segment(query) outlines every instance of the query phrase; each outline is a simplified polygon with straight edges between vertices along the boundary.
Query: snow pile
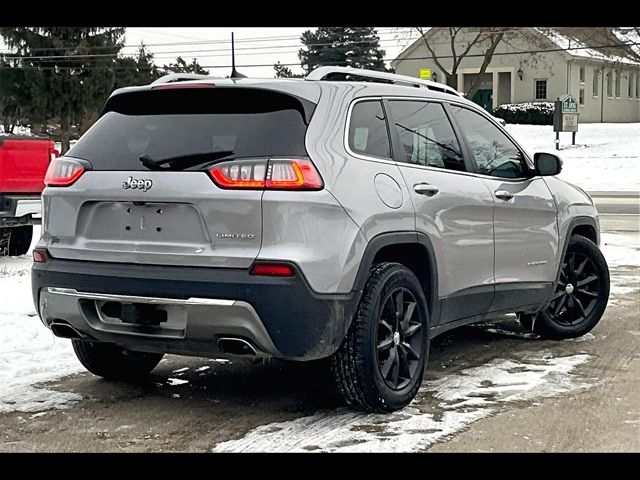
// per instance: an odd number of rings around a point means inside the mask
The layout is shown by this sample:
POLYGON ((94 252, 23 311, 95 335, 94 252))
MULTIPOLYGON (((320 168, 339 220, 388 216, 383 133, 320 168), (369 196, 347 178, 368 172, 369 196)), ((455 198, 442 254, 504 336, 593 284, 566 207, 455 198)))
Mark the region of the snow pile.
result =
MULTIPOLYGON (((36 388, 34 385, 81 371, 82 367, 75 357, 69 340, 56 338, 41 322, 34 308, 31 292, 30 278, 31 258, 30 254, 21 257, 0 259, 0 413, 11 411, 36 412, 56 408, 66 408, 82 397, 76 393, 59 392, 43 388, 36 388)), ((39 227, 34 228, 34 242, 39 236, 39 227)))
POLYGON ((359 413, 345 409, 324 412, 290 421, 273 423, 256 428, 240 439, 219 443, 213 452, 282 452, 311 451, 324 452, 413 452, 422 450, 442 439, 459 431, 471 423, 494 413, 509 403, 554 396, 591 387, 597 381, 580 379, 572 372, 576 367, 587 362, 590 356, 583 354, 555 358, 548 350, 529 354, 520 361, 505 359, 496 359, 484 365, 468 369, 424 384, 414 402, 407 409, 387 415, 359 413), (434 413, 423 412, 420 408, 422 404, 430 408, 434 404, 438 401, 434 413))
POLYGON ((640 123, 591 123, 589 124, 580 124, 576 139, 577 145, 571 146, 571 133, 560 133, 561 151, 555 151, 555 134, 551 125, 507 125, 507 129, 530 154, 543 151, 559 154, 563 161, 563 168, 559 178, 575 184, 588 191, 640 191, 640 123))

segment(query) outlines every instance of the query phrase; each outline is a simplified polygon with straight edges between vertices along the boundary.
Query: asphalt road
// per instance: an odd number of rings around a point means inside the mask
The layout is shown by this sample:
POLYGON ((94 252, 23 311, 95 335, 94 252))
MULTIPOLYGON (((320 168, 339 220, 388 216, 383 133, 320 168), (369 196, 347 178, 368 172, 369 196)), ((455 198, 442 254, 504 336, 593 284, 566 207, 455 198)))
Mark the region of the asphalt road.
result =
MULTIPOLYGON (((239 450, 337 450, 361 447, 365 449, 404 449, 426 451, 640 451, 640 325, 638 265, 613 268, 611 273, 619 288, 596 329, 578 341, 544 341, 527 334, 513 318, 461 328, 438 337, 432 343, 425 385, 412 408, 393 416, 358 416, 343 407, 323 364, 295 364, 241 360, 230 363, 197 358, 167 356, 148 380, 138 383, 108 382, 83 372, 42 386, 79 395, 81 399, 66 409, 35 413, 13 412, 0 414, 0 451, 122 451, 131 452, 239 450), (461 398, 443 398, 450 391, 460 392, 461 398)), ((638 207, 625 196, 594 196, 601 214, 630 217, 621 223, 622 229, 637 230, 638 207)), ((603 230, 614 224, 604 217, 603 230)))
POLYGON ((601 229, 605 231, 640 231, 640 194, 637 192, 590 192, 600 216, 601 225, 601 229))

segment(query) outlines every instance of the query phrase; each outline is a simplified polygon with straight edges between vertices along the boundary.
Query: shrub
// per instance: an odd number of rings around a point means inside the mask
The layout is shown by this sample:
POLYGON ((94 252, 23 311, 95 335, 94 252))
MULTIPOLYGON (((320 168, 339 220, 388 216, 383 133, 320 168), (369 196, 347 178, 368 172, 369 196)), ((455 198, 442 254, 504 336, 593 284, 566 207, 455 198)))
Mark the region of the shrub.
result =
POLYGON ((553 120, 554 102, 528 102, 516 104, 502 104, 493 111, 493 116, 504 119, 507 123, 516 124, 553 125, 553 120))

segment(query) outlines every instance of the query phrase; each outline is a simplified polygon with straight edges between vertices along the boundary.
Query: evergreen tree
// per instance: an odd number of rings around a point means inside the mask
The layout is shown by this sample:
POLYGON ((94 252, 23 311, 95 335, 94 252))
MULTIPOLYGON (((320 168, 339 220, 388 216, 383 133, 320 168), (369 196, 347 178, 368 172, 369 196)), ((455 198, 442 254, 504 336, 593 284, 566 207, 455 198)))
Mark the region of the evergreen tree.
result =
POLYGON ((185 60, 180 56, 176 58, 176 62, 168 65, 163 66, 164 73, 191 73, 207 75, 209 72, 201 67, 194 57, 191 63, 187 64, 185 60))
POLYGON ((13 54, 5 56, 4 60, 13 62, 9 69, 21 69, 25 71, 24 77, 16 76, 18 88, 24 88, 32 92, 31 98, 25 100, 21 107, 33 116, 28 120, 34 122, 39 121, 38 115, 46 121, 56 119, 60 126, 60 137, 63 153, 68 150, 72 127, 99 109, 112 89, 114 82, 114 70, 117 55, 123 45, 124 28, 82 27, 54 27, 0 27, 0 34, 13 54))
POLYGON ((114 89, 129 86, 142 85, 146 85, 159 78, 161 74, 154 62, 154 55, 147 50, 146 46, 142 43, 139 48, 136 57, 121 57, 116 60, 116 64, 114 89))
POLYGON ((283 65, 278 61, 274 66, 275 74, 276 78, 300 78, 304 75, 298 74, 294 74, 291 69, 287 66, 283 65))
POLYGON ((305 31, 301 36, 301 41, 305 47, 299 51, 299 57, 303 68, 308 73, 320 66, 326 65, 347 66, 382 71, 386 71, 384 61, 385 51, 380 48, 379 38, 374 27, 320 27, 314 31, 305 31))

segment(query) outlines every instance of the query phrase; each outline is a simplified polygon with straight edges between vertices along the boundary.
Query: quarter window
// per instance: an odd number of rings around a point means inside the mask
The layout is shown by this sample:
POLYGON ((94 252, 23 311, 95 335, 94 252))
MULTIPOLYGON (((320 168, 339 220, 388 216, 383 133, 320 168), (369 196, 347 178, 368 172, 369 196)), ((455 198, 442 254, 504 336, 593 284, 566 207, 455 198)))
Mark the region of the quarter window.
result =
POLYGON ((465 108, 452 106, 455 118, 463 132, 472 150, 479 173, 486 175, 503 178, 521 178, 527 176, 528 168, 523 153, 498 127, 479 114, 465 108))
POLYGON ((547 97, 547 80, 535 80, 535 99, 538 100, 545 100, 547 97))
POLYGON ((465 170, 463 156, 458 142, 448 118, 441 104, 418 101, 393 100, 389 102, 394 125, 400 140, 401 157, 399 161, 406 163, 461 171, 465 170))
POLYGON ((390 158, 390 145, 385 115, 380 100, 372 100, 358 102, 353 106, 349 128, 348 139, 350 148, 353 152, 365 155, 386 158, 390 158))

